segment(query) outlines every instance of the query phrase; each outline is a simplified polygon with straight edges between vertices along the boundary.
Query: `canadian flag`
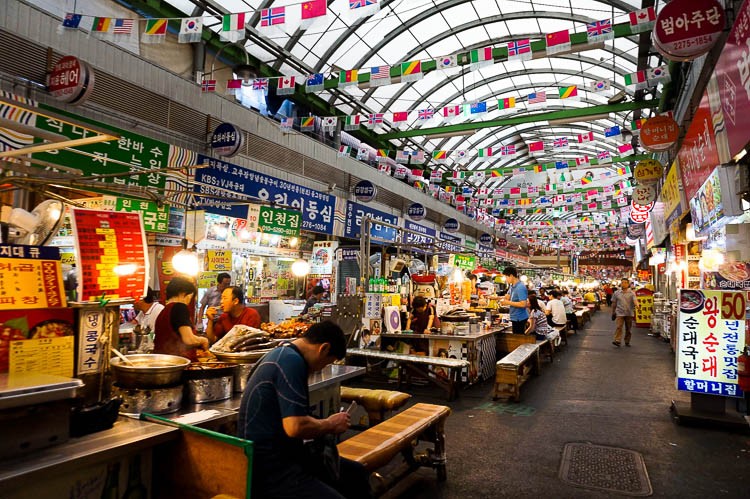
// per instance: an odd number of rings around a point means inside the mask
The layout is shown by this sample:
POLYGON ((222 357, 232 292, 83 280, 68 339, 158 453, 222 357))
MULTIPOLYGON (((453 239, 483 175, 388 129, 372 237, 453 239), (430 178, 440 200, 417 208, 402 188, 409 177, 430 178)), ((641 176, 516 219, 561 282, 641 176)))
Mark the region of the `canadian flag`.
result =
POLYGON ((455 105, 451 106, 447 106, 442 109, 443 114, 443 118, 452 118, 461 115, 461 106, 455 105))
POLYGON ((295 90, 295 77, 293 76, 278 77, 277 91, 277 95, 286 95, 293 94, 295 90))
POLYGON ((586 133, 578 135, 578 142, 581 143, 592 142, 594 139, 593 131, 592 133, 591 131, 586 133))

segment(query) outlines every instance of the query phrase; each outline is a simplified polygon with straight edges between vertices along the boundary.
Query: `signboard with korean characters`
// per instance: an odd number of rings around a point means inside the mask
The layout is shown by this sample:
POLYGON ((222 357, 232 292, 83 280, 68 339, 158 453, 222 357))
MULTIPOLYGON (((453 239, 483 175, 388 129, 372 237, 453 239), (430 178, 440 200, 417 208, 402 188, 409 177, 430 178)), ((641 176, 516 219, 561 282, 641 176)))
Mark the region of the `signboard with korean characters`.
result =
POLYGON ((708 96, 704 95, 699 106, 696 110, 690 126, 682 142, 678 157, 684 195, 687 200, 693 198, 698 190, 714 169, 720 163, 708 96))
POLYGON ((217 155, 229 158, 235 156, 239 151, 243 144, 244 134, 238 126, 230 123, 222 123, 217 126, 212 135, 210 141, 210 145, 212 149, 217 155))
POLYGON ((438 241, 437 246, 443 251, 457 253, 463 251, 462 244, 462 240, 460 237, 441 231, 438 235, 439 243, 438 241))
POLYGON ((659 152, 668 150, 676 143, 679 137, 679 126, 675 120, 671 117, 666 115, 659 115, 648 119, 643 125, 640 131, 640 142, 645 149, 652 152, 659 152))
POLYGON ((634 321, 636 327, 650 327, 652 319, 653 309, 653 298, 654 292, 645 288, 640 288, 635 291, 636 301, 636 307, 634 321))
POLYGON ((410 220, 417 222, 425 219, 427 215, 427 211, 424 205, 415 202, 415 203, 410 204, 407 210, 407 215, 410 220))
POLYGON ((0 373, 18 374, 25 373, 46 374, 71 377, 74 373, 74 321, 72 308, 35 308, 37 309, 0 310, 0 373))
POLYGON ((672 218, 678 216, 682 213, 679 209, 681 205, 681 192, 679 186, 679 180, 678 173, 679 165, 676 160, 669 169, 667 173, 659 195, 660 199, 664 204, 664 211, 666 220, 671 222, 672 218))
POLYGON ((199 156, 198 162, 209 166, 197 170, 194 191, 196 195, 196 203, 208 212, 239 218, 247 218, 247 205, 234 202, 242 195, 253 197, 297 210, 302 214, 302 230, 332 235, 334 223, 333 217, 336 204, 335 196, 270 176, 259 173, 247 168, 204 156, 199 156))
POLYGON ((655 201, 657 196, 656 189, 655 185, 643 184, 639 184, 634 190, 632 196, 633 203, 640 206, 646 206, 655 201))
MULTIPOLYGON (((406 244, 426 246, 433 244, 436 238, 436 230, 430 227, 407 220, 404 223, 404 228, 411 232, 404 232, 404 241, 406 244)), ((424 253, 425 249, 413 248, 413 251, 424 253)))
POLYGON ((465 270, 473 270, 476 266, 476 256, 459 254, 454 254, 451 262, 453 267, 459 268, 465 270))
POLYGON ((482 246, 488 247, 492 247, 493 242, 495 237, 491 234, 487 233, 482 233, 479 238, 479 244, 482 246))
POLYGON ((631 221, 638 224, 641 223, 645 223, 649 218, 648 214, 654 206, 656 202, 652 202, 646 205, 638 205, 635 201, 631 201, 630 211, 629 216, 631 221))
POLYGON ((458 231, 460 227, 460 223, 454 218, 449 218, 444 222, 443 226, 443 230, 446 232, 450 233, 454 233, 458 231))
POLYGON ((248 208, 247 223, 245 229, 250 232, 259 232, 265 234, 279 235, 285 237, 299 237, 302 221, 302 216, 300 212, 286 209, 267 206, 250 205, 248 208))
POLYGON ((348 201, 347 204, 344 232, 344 237, 355 239, 359 239, 361 235, 362 220, 365 216, 369 216, 373 221, 370 234, 373 239, 388 241, 394 241, 396 236, 397 229, 378 224, 377 222, 385 222, 394 225, 398 225, 399 217, 381 211, 361 204, 348 201))
POLYGON ((722 5, 716 0, 673 1, 661 6, 657 15, 656 22, 652 33, 654 44, 659 51, 670 60, 681 61, 691 60, 708 52, 717 42, 725 26, 726 18, 722 5))
POLYGON ((55 247, 16 245, 0 245, 0 310, 6 310, 66 307, 66 300, 62 275, 59 249, 55 247))
POLYGON ((206 269, 209 271, 230 271, 232 268, 232 250, 207 250, 205 258, 206 262, 206 269))
POLYGON ((115 211, 136 212, 140 212, 143 218, 144 230, 147 232, 152 232, 167 233, 169 228, 169 217, 170 209, 168 205, 161 205, 152 201, 138 200, 118 197, 116 200, 115 211))
POLYGON ((656 184, 661 179, 663 172, 663 166, 659 161, 651 159, 646 159, 638 162, 634 171, 634 179, 640 184, 656 184))
POLYGON ((375 184, 367 180, 360 180, 354 187, 354 194, 357 201, 364 203, 368 203, 372 201, 376 198, 377 194, 377 188, 375 184))
POLYGON ((47 78, 47 89, 52 96, 59 101, 73 105, 77 105, 81 104, 87 100, 93 90, 95 79, 94 72, 89 64, 73 56, 68 55, 61 58, 53 67, 47 78))
POLYGON ((331 275, 333 272, 333 264, 335 252, 338 247, 338 241, 317 241, 313 243, 312 255, 310 261, 310 274, 315 275, 331 275))
POLYGON ((745 346, 745 327, 747 296, 745 291, 723 291, 700 289, 682 289, 679 295, 680 312, 678 318, 678 328, 676 354, 676 382, 678 390, 722 396, 739 397, 743 395, 738 386, 737 358, 745 346))

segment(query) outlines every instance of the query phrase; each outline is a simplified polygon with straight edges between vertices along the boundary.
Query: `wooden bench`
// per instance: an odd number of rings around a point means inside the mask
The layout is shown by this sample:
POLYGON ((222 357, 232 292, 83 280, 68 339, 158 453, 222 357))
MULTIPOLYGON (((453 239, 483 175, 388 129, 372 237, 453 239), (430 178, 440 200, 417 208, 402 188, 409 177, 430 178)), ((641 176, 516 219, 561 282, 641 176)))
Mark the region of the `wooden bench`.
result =
MULTIPOLYGON (((361 463, 371 474, 387 464, 400 453, 404 459, 404 463, 394 472, 385 477, 381 485, 385 490, 408 474, 423 466, 436 468, 438 481, 445 481, 447 477, 444 423, 451 411, 447 406, 419 403, 337 445, 340 456, 361 463), (416 441, 431 442, 434 446, 419 454, 415 454, 416 441)), ((382 493, 383 489, 376 491, 382 493)))
POLYGON ((364 408, 368 416, 368 422, 367 426, 373 426, 385 420, 389 412, 399 409, 411 398, 410 394, 397 391, 374 389, 354 388, 342 386, 340 389, 340 397, 342 402, 350 403, 355 402, 364 408))
POLYGON ((525 344, 534 344, 536 341, 534 334, 526 335, 507 333, 501 333, 496 335, 496 344, 498 352, 509 353, 514 351, 519 346, 525 344))
POLYGON ((495 390, 493 399, 503 398, 501 397, 513 398, 516 402, 520 401, 520 388, 528 379, 533 374, 538 374, 540 371, 540 365, 539 346, 535 344, 524 344, 519 346, 512 352, 496 363, 496 369, 495 390))
POLYGON ((398 372, 398 388, 400 389, 404 382, 409 383, 411 373, 424 378, 447 391, 449 401, 454 399, 458 394, 458 388, 460 384, 460 377, 461 369, 468 367, 470 364, 468 360, 394 353, 376 350, 351 348, 347 350, 347 357, 363 357, 367 359, 387 360, 396 363, 398 372), (448 370, 447 379, 442 378, 434 371, 434 367, 442 367, 448 370))

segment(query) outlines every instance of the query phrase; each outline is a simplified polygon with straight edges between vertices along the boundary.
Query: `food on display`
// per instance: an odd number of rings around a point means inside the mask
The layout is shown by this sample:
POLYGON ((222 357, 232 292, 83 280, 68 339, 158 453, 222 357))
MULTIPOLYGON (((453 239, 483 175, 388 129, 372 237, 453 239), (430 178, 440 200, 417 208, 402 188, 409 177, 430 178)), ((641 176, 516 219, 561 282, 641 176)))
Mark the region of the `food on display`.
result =
POLYGON ((12 321, 8 321, 0 325, 0 372, 7 372, 9 367, 10 341, 25 340, 26 337, 21 329, 16 328, 12 321))
POLYGON ((704 295, 700 291, 692 290, 682 290, 680 294, 680 308, 682 312, 693 313, 700 311, 704 304, 704 295))
POLYGON ((277 324, 271 323, 265 323, 261 324, 261 329, 269 334, 276 339, 287 339, 296 338, 305 333, 310 326, 310 323, 304 322, 294 319, 289 319, 277 324))
POLYGON ((30 330, 29 338, 33 339, 61 337, 66 336, 72 336, 74 332, 72 325, 64 321, 56 320, 48 320, 39 323, 30 330))
POLYGON ((271 349, 279 343, 272 339, 270 334, 261 330, 245 325, 236 325, 221 339, 211 347, 211 351, 215 353, 233 353, 248 352, 271 349))
POLYGON ((750 279, 750 274, 748 271, 747 265, 743 262, 732 262, 730 263, 726 263, 721 265, 718 270, 719 274, 724 278, 730 281, 742 282, 750 279))

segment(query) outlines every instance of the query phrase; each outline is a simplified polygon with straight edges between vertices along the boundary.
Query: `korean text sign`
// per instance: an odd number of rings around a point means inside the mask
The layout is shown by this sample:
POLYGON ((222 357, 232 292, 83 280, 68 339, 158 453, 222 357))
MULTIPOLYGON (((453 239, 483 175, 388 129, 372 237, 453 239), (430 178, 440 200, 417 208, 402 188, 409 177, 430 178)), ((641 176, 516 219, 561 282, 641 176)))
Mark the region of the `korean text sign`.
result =
POLYGON ((59 248, 17 245, 0 245, 0 310, 65 307, 66 303, 61 268, 59 248))
POLYGON ((335 197, 306 187, 256 172, 250 169, 204 156, 199 156, 199 163, 209 165, 209 167, 198 170, 196 174, 196 183, 194 190, 198 194, 197 201, 207 212, 239 218, 247 218, 247 205, 234 204, 233 200, 243 196, 248 196, 271 202, 282 207, 287 207, 302 212, 302 230, 328 234, 333 234, 333 218, 335 206, 335 197))
POLYGON ((691 289, 680 291, 680 311, 678 323, 677 354, 676 358, 677 388, 686 391, 716 395, 739 397, 742 393, 738 386, 737 358, 744 346, 746 293, 742 292, 713 291, 702 289, 691 289))
POLYGON ((346 221, 344 229, 344 237, 356 239, 361 237, 361 231, 362 219, 366 216, 370 216, 373 222, 371 226, 371 238, 388 241, 394 241, 396 236, 396 229, 378 224, 377 222, 385 222, 394 225, 398 225, 399 221, 399 217, 381 211, 359 203, 347 202, 346 221))

